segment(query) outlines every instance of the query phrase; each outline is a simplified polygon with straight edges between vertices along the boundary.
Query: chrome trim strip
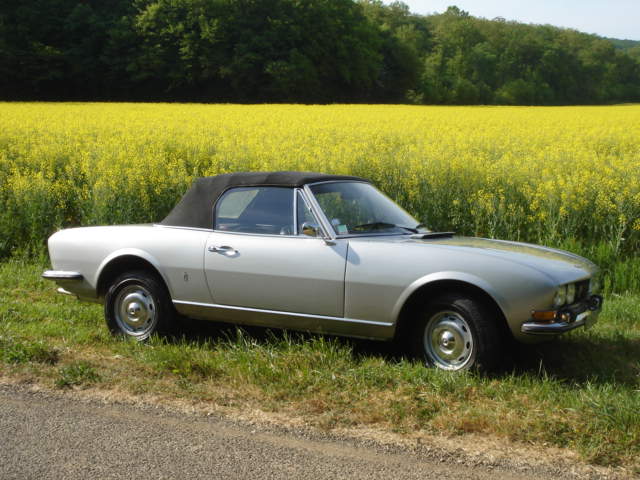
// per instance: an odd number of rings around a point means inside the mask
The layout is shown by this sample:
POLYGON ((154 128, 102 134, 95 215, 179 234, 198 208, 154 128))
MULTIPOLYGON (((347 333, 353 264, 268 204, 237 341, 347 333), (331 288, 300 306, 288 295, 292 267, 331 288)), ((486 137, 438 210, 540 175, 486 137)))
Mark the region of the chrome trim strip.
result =
POLYGON ((325 240, 333 241, 336 240, 336 236, 333 232, 334 230, 326 216, 309 187, 310 184, 304 184, 303 189, 307 201, 311 207, 312 212, 319 221, 324 231, 325 236, 325 240))
POLYGON ((48 280, 78 280, 78 281, 83 279, 83 275, 81 273, 72 271, 64 271, 48 270, 42 273, 41 277, 48 280))
MULTIPOLYGON (((302 189, 298 188, 296 190, 296 195, 299 195, 304 205, 310 212, 314 220, 318 225, 320 230, 320 236, 314 238, 319 238, 325 239, 329 236, 324 233, 325 229, 322 223, 318 217, 315 213, 313 208, 309 200, 308 200, 306 192, 302 189)), ((301 234, 301 232, 297 232, 298 235, 306 236, 301 234)), ((297 214, 296 215, 296 222, 298 221, 297 214)), ((309 238, 313 238, 315 237, 311 237, 309 238)))
POLYGON ((287 316, 319 319, 355 323, 374 325, 386 327, 393 326, 393 323, 372 321, 367 320, 353 319, 341 317, 336 317, 301 313, 281 311, 234 306, 230 305, 212 304, 188 301, 172 300, 174 304, 187 305, 208 308, 216 308, 250 312, 272 314, 287 316))
POLYGON ((293 233, 296 237, 297 236, 299 235, 298 228, 298 220, 297 216, 298 212, 297 206, 298 194, 298 189, 294 188, 293 191, 293 233))
POLYGON ((224 234, 237 235, 252 236, 261 237, 284 238, 312 239, 318 239, 321 237, 313 237, 298 235, 287 235, 273 234, 253 233, 233 231, 218 230, 214 230, 210 233, 224 234))

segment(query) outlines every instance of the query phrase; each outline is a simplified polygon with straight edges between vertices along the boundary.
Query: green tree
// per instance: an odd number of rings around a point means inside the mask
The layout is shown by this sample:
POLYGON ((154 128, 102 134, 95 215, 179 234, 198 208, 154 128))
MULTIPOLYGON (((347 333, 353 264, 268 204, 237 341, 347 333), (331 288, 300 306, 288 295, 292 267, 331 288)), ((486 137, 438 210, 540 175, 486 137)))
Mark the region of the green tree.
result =
POLYGON ((405 4, 397 1, 387 4, 377 0, 6 0, 0 3, 0 97, 6 99, 100 99, 226 101, 352 102, 367 101, 397 102, 406 100, 447 104, 490 103, 539 104, 599 103, 640 100, 640 49, 638 42, 606 39, 568 29, 476 18, 453 5, 442 14, 424 16, 413 14, 405 4))

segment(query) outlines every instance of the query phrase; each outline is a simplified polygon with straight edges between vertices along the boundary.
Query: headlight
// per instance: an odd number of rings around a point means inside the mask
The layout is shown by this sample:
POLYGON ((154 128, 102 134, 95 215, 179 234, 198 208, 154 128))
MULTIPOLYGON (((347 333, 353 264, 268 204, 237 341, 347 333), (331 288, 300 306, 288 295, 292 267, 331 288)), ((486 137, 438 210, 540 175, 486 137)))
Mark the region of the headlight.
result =
POLYGON ((566 286, 562 285, 564 286, 559 287, 554 297, 553 304, 554 308, 558 308, 562 306, 566 303, 567 295, 567 290, 566 286))
POLYGON ((576 295, 576 287, 574 283, 567 285, 567 289, 566 300, 569 305, 574 303, 576 295))

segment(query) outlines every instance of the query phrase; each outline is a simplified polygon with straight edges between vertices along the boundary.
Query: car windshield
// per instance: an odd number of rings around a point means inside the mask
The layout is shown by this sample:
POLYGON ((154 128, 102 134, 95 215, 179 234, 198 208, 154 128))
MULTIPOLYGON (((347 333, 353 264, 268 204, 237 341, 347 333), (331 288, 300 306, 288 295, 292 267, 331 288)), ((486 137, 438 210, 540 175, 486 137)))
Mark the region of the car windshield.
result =
POLYGON ((422 230, 419 222, 390 199, 370 184, 359 182, 330 182, 310 185, 310 189, 331 225, 337 235, 349 235, 383 233, 417 233, 422 230))

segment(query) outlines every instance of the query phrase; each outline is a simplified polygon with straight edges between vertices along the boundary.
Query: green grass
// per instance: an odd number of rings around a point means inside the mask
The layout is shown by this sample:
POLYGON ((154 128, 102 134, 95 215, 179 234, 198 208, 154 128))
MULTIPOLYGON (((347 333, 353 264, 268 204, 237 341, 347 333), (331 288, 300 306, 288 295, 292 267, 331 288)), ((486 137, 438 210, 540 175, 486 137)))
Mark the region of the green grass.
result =
POLYGON ((58 377, 55 381, 55 385, 59 388, 68 388, 74 386, 78 386, 92 384, 97 382, 100 380, 100 376, 89 362, 83 361, 80 361, 71 363, 60 368, 58 372, 58 377))
POLYGON ((57 349, 49 347, 41 341, 26 342, 16 341, 11 338, 0 337, 0 352, 2 361, 6 363, 18 364, 30 362, 49 364, 53 365, 57 363, 59 355, 57 349))
POLYGON ((429 369, 407 360, 391 344, 251 329, 244 331, 211 323, 186 322, 183 339, 153 339, 145 345, 111 338, 104 324, 101 307, 56 294, 52 284, 39 279, 43 265, 13 261, 0 264, 0 372, 4 375, 61 388, 87 388, 116 389, 136 395, 143 393, 205 402, 232 409, 259 409, 304 417, 306 421, 321 428, 368 425, 402 433, 418 431, 451 435, 470 433, 487 434, 542 447, 549 445, 577 450, 587 462, 604 465, 622 465, 640 472, 640 295, 609 296, 599 323, 592 330, 574 332, 548 344, 519 348, 512 364, 498 375, 455 374, 429 369))

